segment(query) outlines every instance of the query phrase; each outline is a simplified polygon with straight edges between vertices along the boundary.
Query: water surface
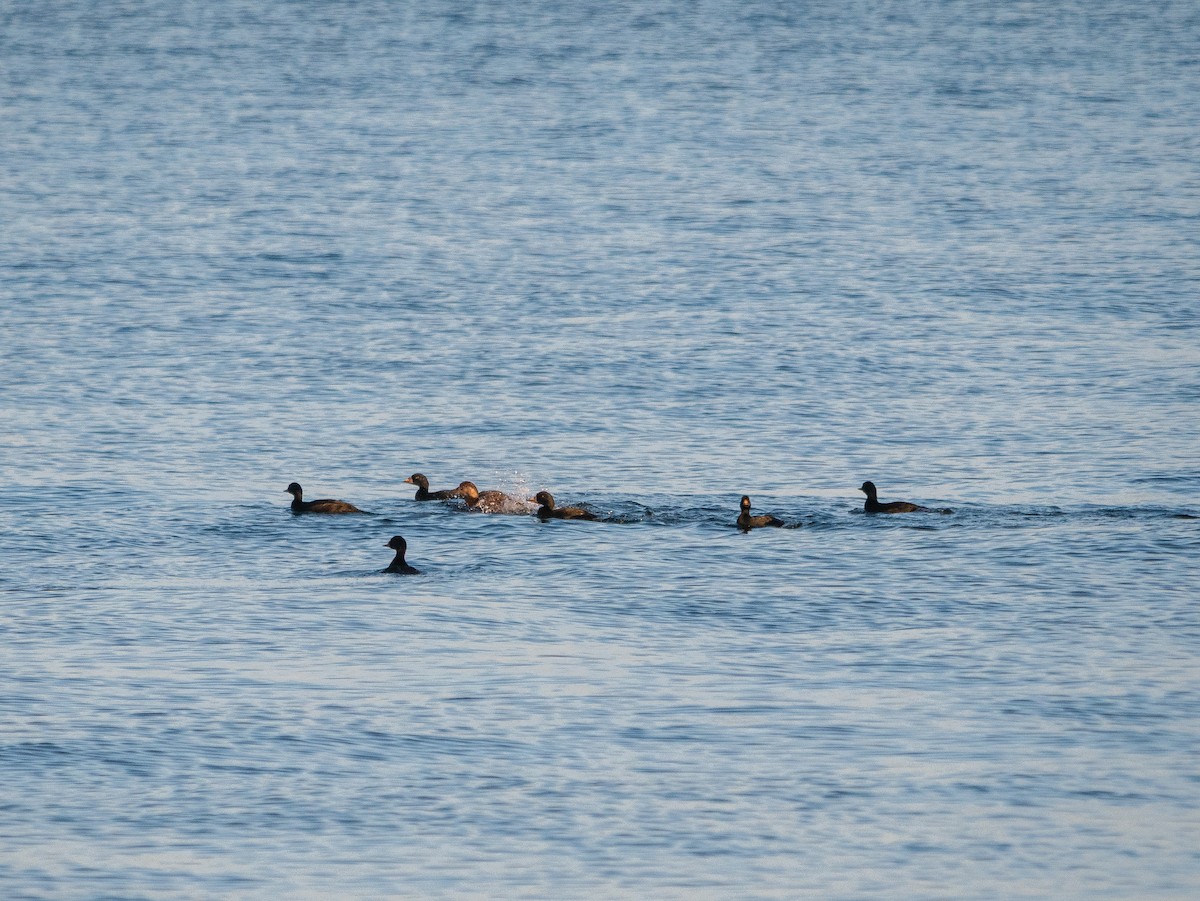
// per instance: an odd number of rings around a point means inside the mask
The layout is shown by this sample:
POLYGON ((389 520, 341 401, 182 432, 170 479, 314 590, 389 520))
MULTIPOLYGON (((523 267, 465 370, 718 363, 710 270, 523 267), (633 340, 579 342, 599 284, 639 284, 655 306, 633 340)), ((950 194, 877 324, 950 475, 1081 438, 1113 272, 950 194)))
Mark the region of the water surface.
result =
POLYGON ((0 479, 0 764, 0 885, 6 898, 347 897, 1188 898, 1200 891, 1200 718, 1200 485, 1199 142, 1200 18, 1191 4, 682 4, 280 4, 143 2, 0 5, 0 479), (403 478, 419 470, 440 489, 460 482, 591 506, 604 522, 548 523, 415 502, 403 478), (292 517, 284 489, 291 480, 372 511, 363 517, 292 517), (889 498, 954 509, 953 515, 864 516, 857 486, 868 478, 889 498), (795 528, 740 533, 733 526, 741 494, 795 528), (390 535, 405 534, 418 577, 385 576, 390 535))

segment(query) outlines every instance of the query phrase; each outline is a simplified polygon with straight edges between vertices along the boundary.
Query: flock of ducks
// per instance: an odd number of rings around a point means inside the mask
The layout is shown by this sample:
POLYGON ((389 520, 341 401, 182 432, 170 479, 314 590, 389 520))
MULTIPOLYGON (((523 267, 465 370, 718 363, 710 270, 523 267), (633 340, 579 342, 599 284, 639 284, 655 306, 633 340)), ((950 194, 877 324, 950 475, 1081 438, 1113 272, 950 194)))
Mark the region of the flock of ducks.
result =
MULTIPOLYGON (((416 486, 415 501, 463 500, 468 511, 488 513, 525 514, 531 512, 531 505, 537 504, 536 515, 543 521, 552 519, 597 521, 597 515, 581 507, 572 506, 558 507, 549 491, 539 491, 533 498, 523 499, 494 490, 480 491, 471 481, 463 481, 456 488, 430 491, 428 478, 420 473, 415 473, 403 482, 416 486)), ((285 491, 293 497, 290 507, 293 514, 360 514, 366 512, 346 501, 331 499, 304 500, 302 486, 292 481, 285 491)), ((914 512, 949 514, 954 511, 947 508, 934 509, 903 501, 879 502, 874 482, 866 481, 858 489, 866 494, 864 513, 894 514, 914 512)), ((750 497, 743 495, 736 524, 744 533, 756 528, 786 526, 783 521, 771 515, 752 515, 750 497)), ((382 572, 404 574, 419 574, 418 570, 406 562, 407 542, 401 535, 391 537, 387 546, 395 551, 394 559, 382 572)))

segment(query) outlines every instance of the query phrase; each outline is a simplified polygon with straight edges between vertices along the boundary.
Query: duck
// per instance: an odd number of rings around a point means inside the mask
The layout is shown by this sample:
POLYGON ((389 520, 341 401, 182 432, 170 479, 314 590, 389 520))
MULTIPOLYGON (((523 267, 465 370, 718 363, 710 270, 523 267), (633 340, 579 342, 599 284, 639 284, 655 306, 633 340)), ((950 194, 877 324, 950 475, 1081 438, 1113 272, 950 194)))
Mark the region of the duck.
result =
POLYGON ((291 482, 285 492, 292 494, 291 510, 293 514, 315 513, 330 514, 364 513, 365 512, 345 501, 330 499, 319 499, 311 501, 303 501, 303 489, 298 482, 291 482))
POLYGON ((406 562, 405 557, 407 546, 406 540, 401 535, 395 535, 389 541, 386 546, 395 550, 395 556, 391 563, 380 572, 403 574, 419 574, 420 571, 406 562))
POLYGON ((469 481, 464 481, 457 487, 458 496, 464 500, 468 511, 488 513, 524 513, 528 512, 525 501, 496 490, 479 491, 475 484, 469 481))
POLYGON ((771 527, 783 527, 784 522, 771 515, 750 515, 751 501, 749 497, 744 495, 740 502, 740 513, 737 519, 737 527, 748 533, 752 528, 771 527))
POLYGON ((430 491, 427 477, 420 473, 415 473, 403 482, 417 486, 415 497, 416 501, 443 500, 459 497, 459 488, 430 491))
POLYGON ((874 483, 866 480, 858 489, 867 495, 864 505, 864 513, 881 513, 890 514, 912 512, 918 512, 950 514, 953 510, 946 508, 936 510, 905 501, 881 502, 877 499, 877 489, 874 483))
POLYGON ((596 515, 580 507, 556 507, 554 498, 549 492, 544 490, 537 493, 533 498, 528 498, 529 502, 539 504, 537 515, 541 520, 553 519, 576 519, 592 521, 598 520, 596 515))

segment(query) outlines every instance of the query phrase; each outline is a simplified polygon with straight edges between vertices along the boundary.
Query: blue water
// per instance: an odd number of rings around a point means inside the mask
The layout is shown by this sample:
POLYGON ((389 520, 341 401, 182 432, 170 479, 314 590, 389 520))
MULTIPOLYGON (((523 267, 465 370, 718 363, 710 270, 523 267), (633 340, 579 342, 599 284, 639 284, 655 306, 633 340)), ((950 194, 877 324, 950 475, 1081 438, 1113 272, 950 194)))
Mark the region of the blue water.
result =
POLYGON ((0 893, 4 898, 1195 898, 1200 890, 1200 130, 1200 10, 1192 3, 459 3, 73 2, 0 4, 0 893), (416 503, 403 479, 420 470, 440 489, 461 482, 588 505, 604 522, 549 522, 416 503), (867 478, 891 498, 955 509, 951 515, 864 516, 858 486, 867 478), (372 516, 292 517, 285 486, 367 508, 372 516), (741 494, 797 529, 734 529, 741 494), (420 577, 384 576, 391 535, 404 534, 420 577))

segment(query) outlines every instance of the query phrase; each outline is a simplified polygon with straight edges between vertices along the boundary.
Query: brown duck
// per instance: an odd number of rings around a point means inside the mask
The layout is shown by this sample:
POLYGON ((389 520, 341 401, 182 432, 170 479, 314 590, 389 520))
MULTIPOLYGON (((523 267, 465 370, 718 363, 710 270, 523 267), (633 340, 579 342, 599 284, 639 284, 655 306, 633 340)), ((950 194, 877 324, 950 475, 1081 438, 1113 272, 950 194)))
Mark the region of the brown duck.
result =
POLYGON ((427 477, 420 473, 415 473, 404 481, 408 484, 412 484, 416 486, 415 500, 419 501, 438 500, 443 500, 460 497, 460 488, 431 491, 427 477))
POLYGON ((737 519, 737 527, 745 532, 749 532, 752 528, 771 527, 782 527, 784 522, 771 515, 751 515, 751 499, 747 496, 742 496, 740 504, 740 513, 737 519))
POLYGON ((303 501, 303 490, 299 483, 291 482, 285 492, 292 494, 291 511, 295 514, 313 513, 334 514, 361 513, 366 512, 345 501, 330 499, 320 499, 309 501, 303 501))
POLYGON ((547 491, 540 491, 534 497, 529 499, 530 502, 539 504, 537 515, 542 521, 549 519, 576 519, 594 521, 598 519, 596 515, 580 507, 557 507, 553 496, 547 491))

